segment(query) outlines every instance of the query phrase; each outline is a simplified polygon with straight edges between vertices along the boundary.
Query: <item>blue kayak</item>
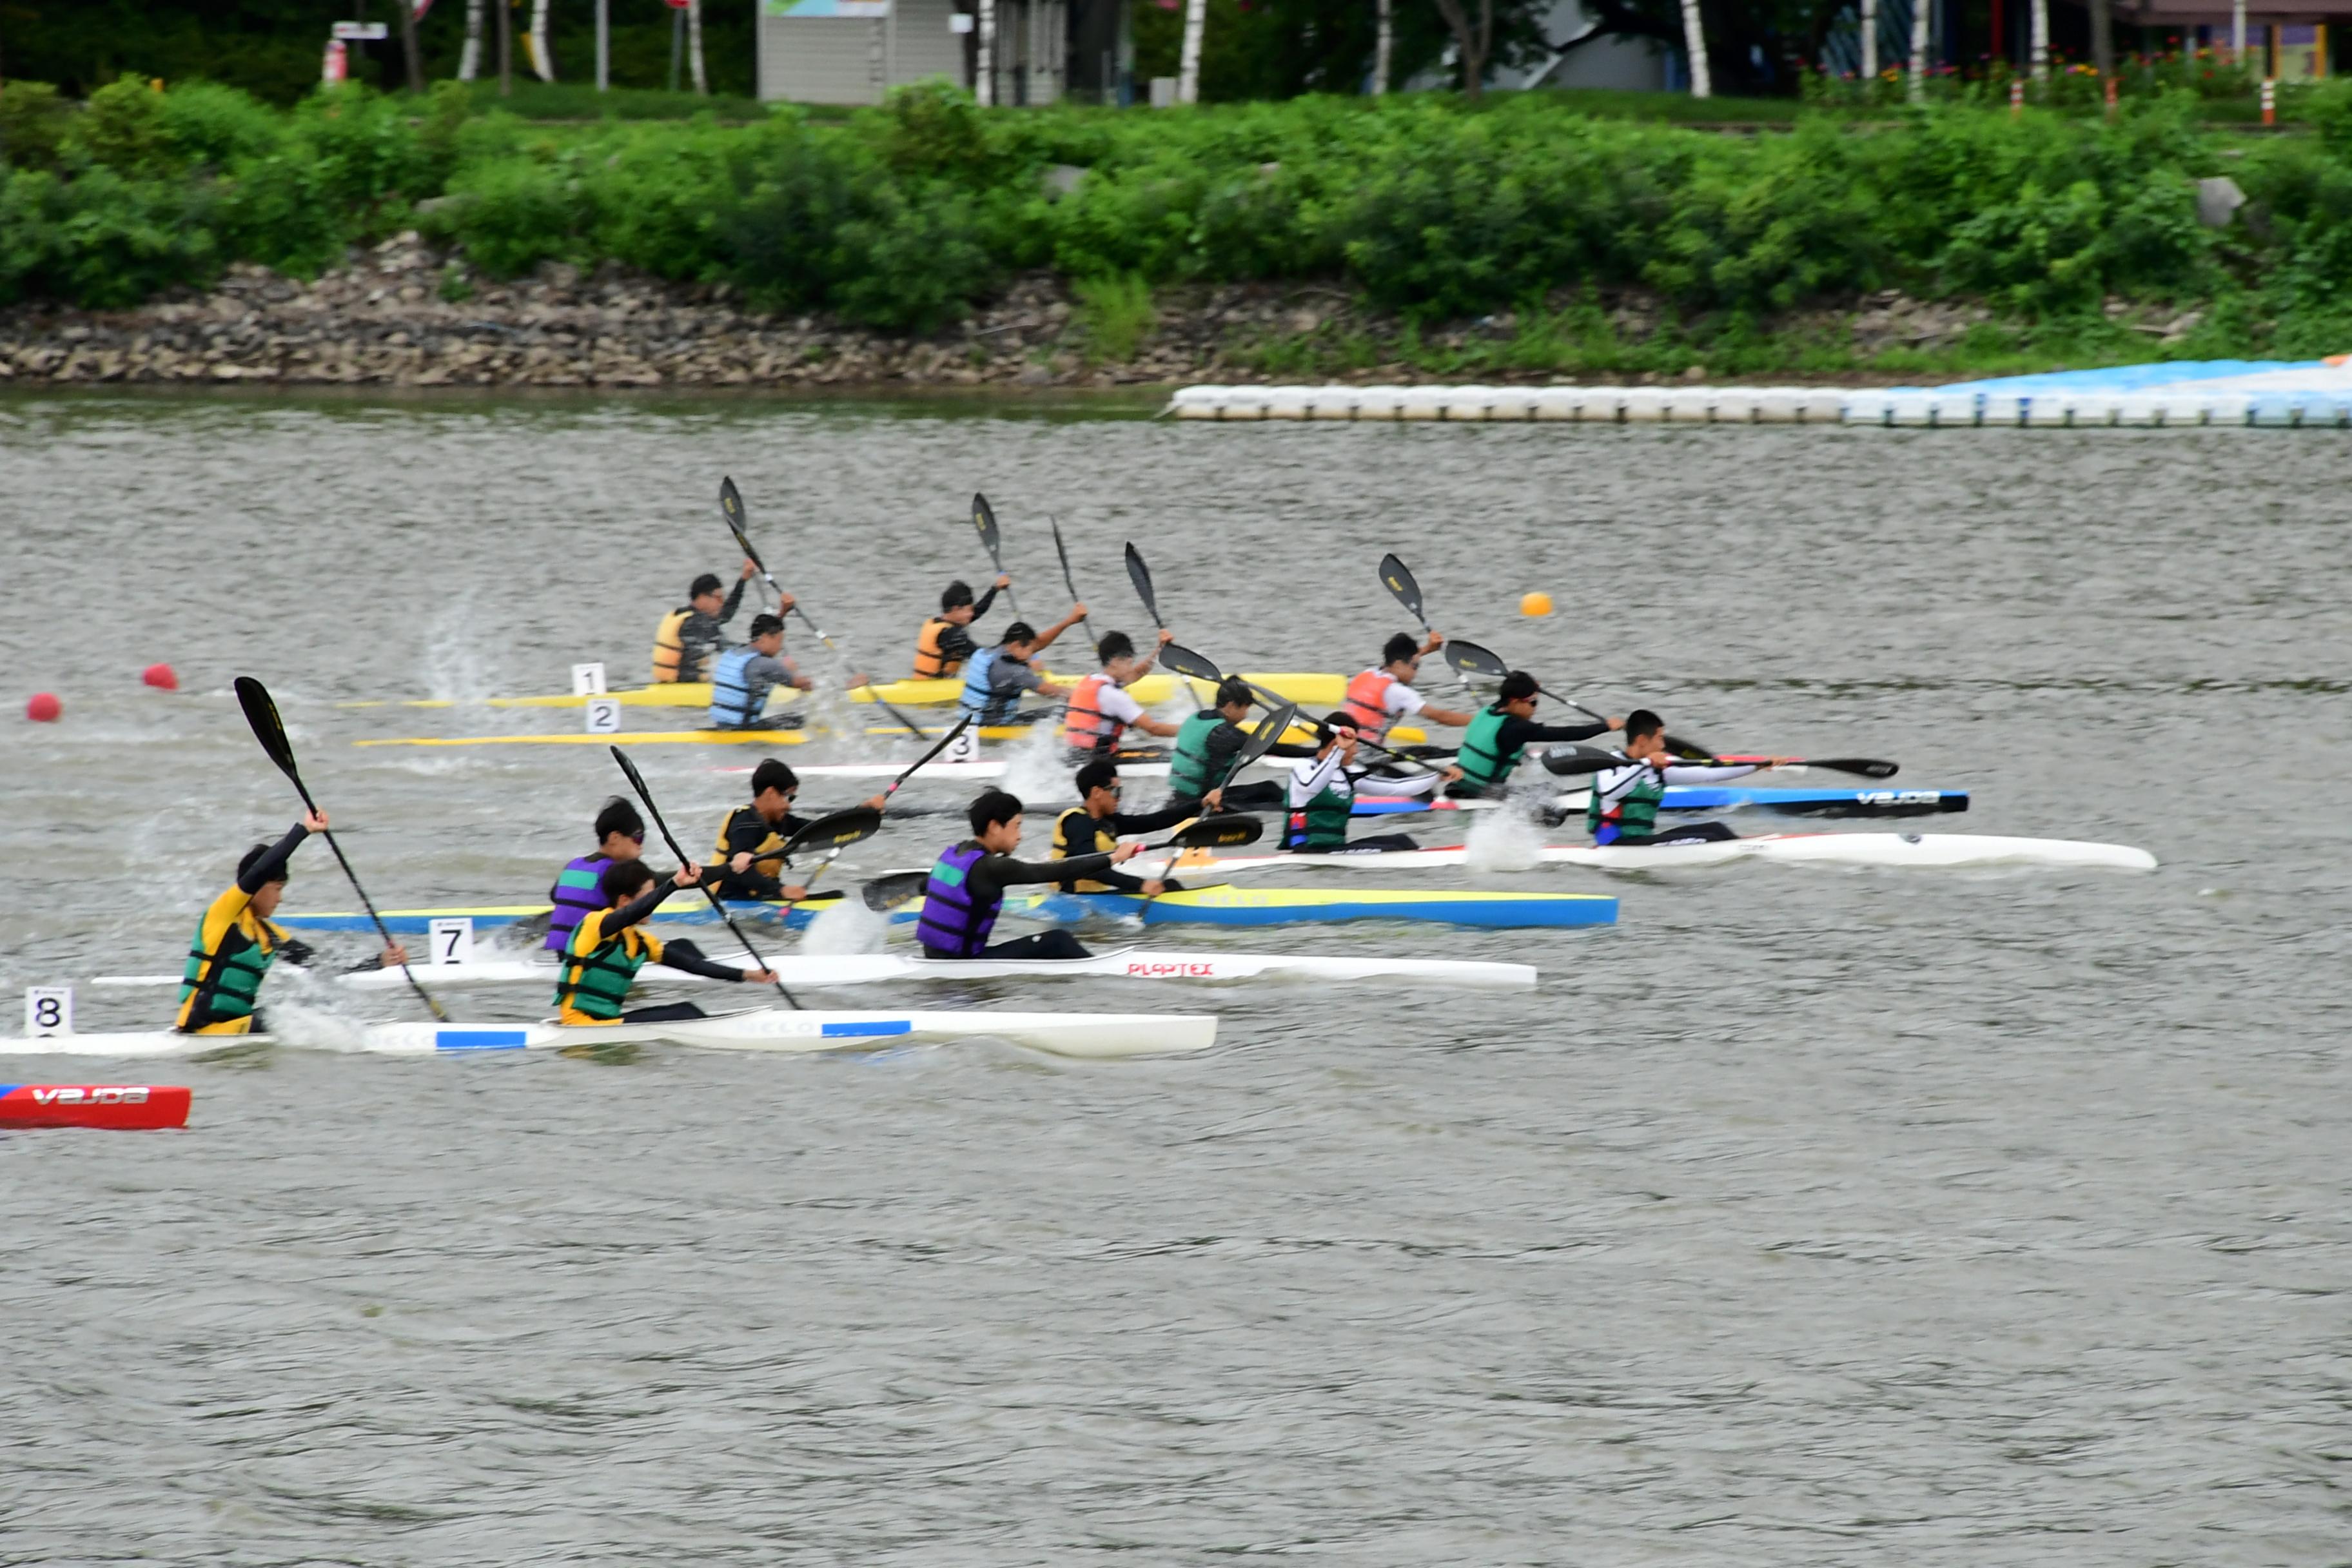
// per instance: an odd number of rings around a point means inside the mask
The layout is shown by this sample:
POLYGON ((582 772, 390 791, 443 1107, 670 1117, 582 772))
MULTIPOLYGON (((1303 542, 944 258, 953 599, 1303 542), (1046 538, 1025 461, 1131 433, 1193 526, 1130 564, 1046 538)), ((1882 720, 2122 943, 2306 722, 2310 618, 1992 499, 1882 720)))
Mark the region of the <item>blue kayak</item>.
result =
POLYGON ((1140 918, 1143 924, 1181 923, 1245 926, 1381 920, 1398 920, 1498 928, 1556 927, 1614 924, 1618 900, 1605 895, 1541 892, 1248 888, 1221 885, 1168 893, 1152 900, 1129 893, 1054 893, 1006 899, 1005 913, 1067 923, 1097 917, 1140 918))
MULTIPOLYGON (((1783 789, 1696 785, 1667 787, 1662 805, 1664 811, 1703 812, 1747 809, 1767 811, 1778 816, 1845 817, 1896 817, 1965 812, 1970 806, 1969 791, 1876 787, 1854 788, 1783 789)), ((1362 816, 1416 813, 1435 810, 1490 809, 1495 802, 1365 797, 1356 799, 1351 815, 1362 816)), ((1582 810, 1586 793, 1578 791, 1559 795, 1555 804, 1568 810, 1582 810)))

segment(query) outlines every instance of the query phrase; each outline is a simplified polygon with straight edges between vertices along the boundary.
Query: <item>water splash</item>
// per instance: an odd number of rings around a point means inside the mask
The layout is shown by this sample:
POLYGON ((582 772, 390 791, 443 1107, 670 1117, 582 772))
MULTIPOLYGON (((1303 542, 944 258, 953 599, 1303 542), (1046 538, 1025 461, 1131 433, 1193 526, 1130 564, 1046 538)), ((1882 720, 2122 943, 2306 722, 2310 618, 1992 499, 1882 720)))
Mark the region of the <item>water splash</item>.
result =
POLYGON ((1465 814, 1472 819, 1465 840, 1468 868, 1488 871, 1524 871, 1536 867, 1544 840, 1528 801, 1515 797, 1497 809, 1465 814))
POLYGON ((809 924, 799 949, 803 955, 849 954, 880 952, 888 929, 887 917, 868 908, 860 898, 846 898, 822 912, 809 924))
POLYGON ((420 659, 421 672, 430 697, 461 704, 480 703, 497 693, 493 663, 478 635, 477 592, 468 591, 451 597, 431 619, 420 659))

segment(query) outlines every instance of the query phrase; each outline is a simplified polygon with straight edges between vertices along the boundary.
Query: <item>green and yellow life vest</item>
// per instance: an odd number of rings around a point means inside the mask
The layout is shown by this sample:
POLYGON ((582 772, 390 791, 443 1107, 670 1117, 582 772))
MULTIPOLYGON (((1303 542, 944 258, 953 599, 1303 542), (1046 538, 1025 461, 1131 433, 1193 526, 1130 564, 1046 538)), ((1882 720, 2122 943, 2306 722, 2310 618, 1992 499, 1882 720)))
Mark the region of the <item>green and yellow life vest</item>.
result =
POLYGON ((594 911, 583 919, 565 954, 562 979, 552 1000, 569 1023, 574 1014, 597 1022, 615 1021, 622 1016, 637 972, 648 961, 659 961, 659 942, 632 925, 610 939, 604 935, 603 923, 614 912, 610 909, 594 911))
POLYGON ((250 896, 234 886, 207 908, 192 940, 179 994, 175 1027, 189 1033, 242 1033, 249 1029, 260 986, 284 939, 284 932, 252 911, 250 896))

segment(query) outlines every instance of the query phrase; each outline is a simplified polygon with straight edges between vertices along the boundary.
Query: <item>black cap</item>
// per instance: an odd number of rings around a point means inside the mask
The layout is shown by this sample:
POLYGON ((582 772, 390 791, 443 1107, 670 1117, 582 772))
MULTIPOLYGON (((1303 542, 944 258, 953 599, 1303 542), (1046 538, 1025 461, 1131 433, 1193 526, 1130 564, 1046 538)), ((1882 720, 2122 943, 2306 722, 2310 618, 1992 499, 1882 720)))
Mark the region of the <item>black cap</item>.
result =
POLYGON ((783 623, 776 615, 763 612, 754 616, 749 626, 749 637, 753 639, 783 631, 783 623))

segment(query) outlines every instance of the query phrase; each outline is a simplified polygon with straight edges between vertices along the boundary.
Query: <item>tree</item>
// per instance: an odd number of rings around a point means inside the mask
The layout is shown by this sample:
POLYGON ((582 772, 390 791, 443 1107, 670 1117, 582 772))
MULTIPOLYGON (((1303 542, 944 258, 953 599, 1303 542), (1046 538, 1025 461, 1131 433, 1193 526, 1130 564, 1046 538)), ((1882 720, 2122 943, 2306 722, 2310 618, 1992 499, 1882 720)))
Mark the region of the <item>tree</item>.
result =
POLYGON ((1476 0, 1478 14, 1475 26, 1463 0, 1436 0, 1436 5, 1453 36, 1455 47, 1463 92, 1474 103, 1482 97, 1484 78, 1493 47, 1495 14, 1494 0, 1476 0))
POLYGON ((2112 22, 2112 0, 2088 0, 2095 66, 2105 82, 2115 76, 2116 65, 2112 22))
POLYGON ((1206 0, 1186 0, 1183 33, 1178 77, 1177 101, 1184 105, 1198 102, 1200 66, 1205 24, 1206 0))
POLYGON ((709 89, 703 46, 701 0, 688 0, 687 14, 691 79, 696 95, 708 96, 709 89))
POLYGON ((1685 53, 1690 73, 1692 97, 1703 100, 1713 96, 1707 53, 1707 45, 1699 0, 1680 0, 1685 53))
POLYGON ((394 0, 400 16, 401 33, 408 89, 413 93, 422 93, 425 89, 425 79, 417 32, 415 8, 411 0, 394 0))

